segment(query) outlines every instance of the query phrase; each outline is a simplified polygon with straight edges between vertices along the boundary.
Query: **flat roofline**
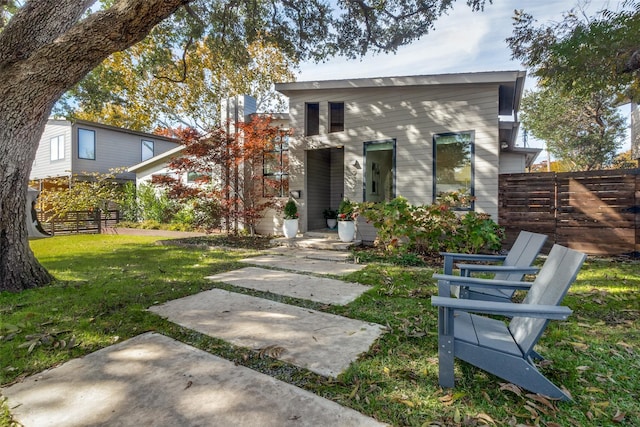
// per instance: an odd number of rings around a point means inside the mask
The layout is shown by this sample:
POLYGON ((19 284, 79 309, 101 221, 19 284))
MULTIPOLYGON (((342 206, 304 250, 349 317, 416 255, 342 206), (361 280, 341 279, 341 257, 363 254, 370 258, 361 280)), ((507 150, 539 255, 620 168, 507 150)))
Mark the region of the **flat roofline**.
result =
POLYGON ((370 88, 379 87, 403 87, 437 85, 457 84, 508 83, 512 83, 522 80, 526 77, 526 71, 511 70, 513 71, 497 71, 424 75, 348 79, 308 81, 280 83, 275 83, 275 89, 284 94, 294 91, 328 89, 370 88))

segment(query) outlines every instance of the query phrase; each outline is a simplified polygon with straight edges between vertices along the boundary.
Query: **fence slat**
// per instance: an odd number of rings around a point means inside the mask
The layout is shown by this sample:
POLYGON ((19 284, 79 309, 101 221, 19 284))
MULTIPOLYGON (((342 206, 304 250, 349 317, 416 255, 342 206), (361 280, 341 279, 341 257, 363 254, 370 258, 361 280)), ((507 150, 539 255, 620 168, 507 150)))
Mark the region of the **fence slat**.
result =
POLYGON ((499 207, 499 222, 507 231, 507 246, 512 242, 521 230, 544 233, 549 236, 548 246, 558 243, 592 254, 613 256, 627 254, 640 257, 640 168, 635 169, 560 173, 508 174, 500 175, 499 207))

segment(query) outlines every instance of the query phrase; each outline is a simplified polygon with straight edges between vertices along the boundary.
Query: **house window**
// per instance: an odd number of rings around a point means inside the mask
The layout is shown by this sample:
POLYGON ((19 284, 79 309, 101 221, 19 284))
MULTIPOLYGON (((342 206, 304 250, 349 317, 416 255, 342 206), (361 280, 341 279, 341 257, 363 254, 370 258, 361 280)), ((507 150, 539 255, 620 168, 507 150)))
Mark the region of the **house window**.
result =
POLYGON ((396 140, 383 140, 381 141, 364 142, 364 168, 363 178, 364 182, 363 189, 363 201, 377 202, 390 201, 395 197, 395 152, 396 140))
POLYGON ((433 190, 434 202, 446 197, 463 198, 460 202, 454 203, 454 209, 459 210, 473 210, 473 204, 474 188, 473 184, 474 178, 474 132, 467 132, 435 134, 434 139, 434 186, 433 190))
POLYGON ((65 150, 64 137, 65 136, 61 135, 56 137, 51 138, 50 143, 50 160, 55 161, 64 159, 65 155, 65 150))
POLYGON ((95 160, 96 156, 96 148, 95 131, 80 128, 78 131, 78 158, 83 159, 95 160))
POLYGON ((154 141, 146 140, 142 140, 141 143, 141 153, 142 153, 141 157, 141 161, 145 161, 153 157, 154 157, 154 141))
POLYGON ((305 108, 306 117, 305 126, 306 132, 306 136, 319 135, 319 103, 306 103, 305 108))
POLYGON ((281 134, 275 138, 274 145, 274 150, 265 152, 263 156, 263 195, 266 197, 284 197, 288 195, 289 189, 289 175, 288 171, 289 157, 289 135, 281 134))
POLYGON ((329 132, 339 132, 344 131, 344 102, 329 102, 329 132))
POLYGON ((190 183, 197 183, 208 182, 209 180, 209 175, 201 173, 194 171, 192 171, 187 173, 187 182, 190 183))

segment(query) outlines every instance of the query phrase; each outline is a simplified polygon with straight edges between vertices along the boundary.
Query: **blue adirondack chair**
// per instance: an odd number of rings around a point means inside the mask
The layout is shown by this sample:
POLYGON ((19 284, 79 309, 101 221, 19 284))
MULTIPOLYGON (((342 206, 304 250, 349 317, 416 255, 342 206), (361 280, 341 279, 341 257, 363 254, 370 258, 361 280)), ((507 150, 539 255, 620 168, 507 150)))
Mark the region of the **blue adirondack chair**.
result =
MULTIPOLYGON (((528 284, 529 291, 522 303, 483 301, 453 298, 449 297, 450 283, 446 280, 439 280, 438 286, 442 296, 432 296, 432 304, 438 308, 439 382, 442 387, 454 387, 454 358, 458 358, 532 392, 563 400, 571 400, 570 396, 541 374, 533 363, 536 353, 533 349, 551 319, 564 320, 573 312, 570 308, 559 305, 576 277, 586 257, 583 253, 555 244, 534 282, 528 284), (477 315, 472 312, 512 317, 508 325, 501 320, 477 315)), ((470 278, 474 287, 505 288, 523 289, 527 282, 474 278, 470 278)))
MULTIPOLYGON (((547 236, 543 234, 521 231, 507 255, 462 254, 458 253, 440 253, 444 258, 444 275, 453 275, 454 264, 460 269, 460 276, 470 277, 472 273, 484 272, 489 273, 494 273, 493 279, 499 280, 520 281, 525 274, 536 273, 539 269, 531 266, 545 243, 547 236), (474 264, 456 264, 456 261, 481 261, 485 263, 502 261, 500 265, 474 264)), ((459 298, 507 302, 511 300, 515 291, 511 289, 472 288, 465 286, 463 281, 452 285, 451 293, 459 298)))

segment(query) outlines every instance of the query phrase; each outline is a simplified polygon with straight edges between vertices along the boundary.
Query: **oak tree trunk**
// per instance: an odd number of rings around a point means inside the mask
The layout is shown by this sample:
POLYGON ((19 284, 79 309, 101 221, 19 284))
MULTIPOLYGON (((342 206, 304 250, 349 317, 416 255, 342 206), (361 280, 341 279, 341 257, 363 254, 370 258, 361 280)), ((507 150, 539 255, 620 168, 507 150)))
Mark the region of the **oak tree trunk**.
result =
POLYGON ((90 71, 113 52, 123 50, 141 40, 159 22, 170 15, 189 0, 119 0, 110 8, 81 18, 93 1, 83 0, 28 0, 0 32, 0 291, 18 291, 43 285, 51 281, 52 277, 37 261, 29 246, 26 225, 26 203, 28 180, 40 139, 52 107, 62 94, 78 82, 90 71))

